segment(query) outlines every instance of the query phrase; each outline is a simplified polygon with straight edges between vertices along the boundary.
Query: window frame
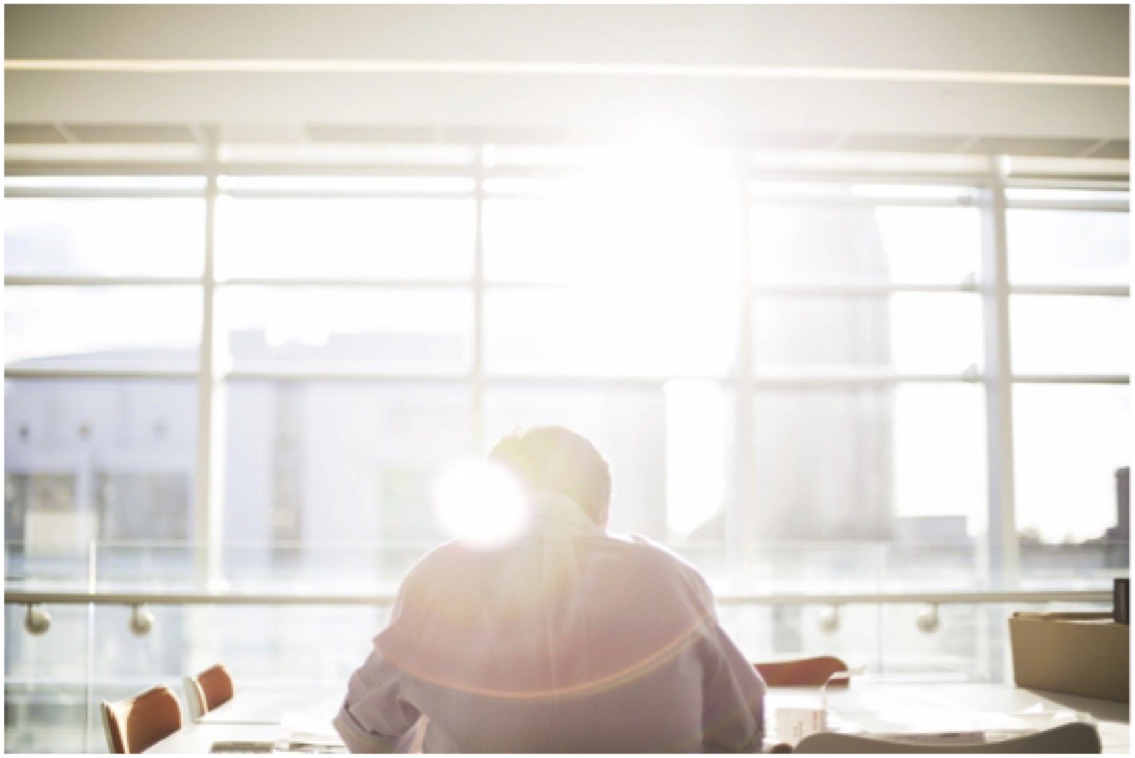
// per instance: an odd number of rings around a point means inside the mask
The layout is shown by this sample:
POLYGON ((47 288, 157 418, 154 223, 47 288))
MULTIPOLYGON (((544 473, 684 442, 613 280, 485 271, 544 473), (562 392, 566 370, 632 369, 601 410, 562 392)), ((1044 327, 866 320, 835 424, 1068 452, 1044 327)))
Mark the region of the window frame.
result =
MULTIPOLYGON (((221 578, 220 526, 222 521, 224 441, 224 382, 239 379, 418 381, 453 383, 471 388, 474 453, 484 452, 485 389, 512 383, 658 387, 677 376, 568 376, 491 373, 485 369, 485 294, 489 289, 528 288, 533 282, 486 282, 484 225, 486 197, 518 196, 518 192, 493 193, 486 190, 494 180, 559 178, 572 172, 561 167, 495 166, 492 145, 471 146, 478 157, 472 164, 406 166, 352 166, 340 164, 241 164, 221 162, 216 144, 205 161, 165 164, 83 162, 74 164, 22 162, 8 165, 7 197, 201 197, 206 202, 202 276, 5 276, 5 286, 199 286, 203 307, 199 362, 196 372, 153 367, 130 369, 5 366, 5 378, 195 378, 198 386, 197 454, 194 520, 200 579, 210 585, 221 578), (249 370, 224 368, 217 352, 215 309, 218 292, 229 286, 292 287, 455 288, 472 293, 472 352, 467 371, 442 376, 345 369, 311 371, 295 367, 249 370), (468 280, 261 278, 219 279, 216 273, 216 208, 221 195, 248 197, 472 197, 474 204, 473 273, 468 280), (282 190, 237 183, 226 188, 222 177, 306 177, 380 177, 396 182, 376 189, 282 190), (154 182, 152 187, 91 187, 89 177, 155 177, 176 177, 185 184, 154 182), (413 189, 413 180, 440 177, 462 181, 469 191, 448 189, 435 194, 413 189), (87 177, 88 186, 68 186, 66 177, 87 177), (399 179, 410 181, 405 191, 390 190, 399 179)), ((953 382, 982 383, 986 396, 989 529, 985 540, 989 586, 1015 587, 1019 558, 1015 527, 1012 387, 1016 384, 1129 384, 1129 376, 1113 374, 1014 372, 1011 365, 1010 297, 1017 294, 1130 298, 1130 286, 1079 284, 1013 284, 1007 279, 1007 212, 1016 208, 1129 212, 1126 198, 1118 195, 1054 198, 1016 190, 1077 189, 1127 192, 1126 172, 1101 180, 1099 174, 1029 177, 1011 175, 1003 156, 991 156, 982 171, 971 161, 966 171, 913 174, 890 172, 882 161, 878 172, 798 168, 777 172, 764 169, 759 154, 745 149, 731 151, 740 221, 736 362, 733 372, 710 378, 736 390, 736 461, 748 461, 753 453, 753 394, 769 387, 953 382), (986 369, 952 373, 791 371, 770 373, 754 370, 752 309, 761 296, 885 294, 907 292, 960 292, 980 295, 986 369), (959 282, 852 282, 821 279, 797 282, 759 282, 752 279, 752 208, 769 202, 814 205, 906 205, 922 207, 976 206, 981 218, 980 272, 959 282), (766 187, 788 181, 804 186, 824 182, 957 188, 956 194, 931 191, 904 198, 855 195, 809 196, 768 194, 766 187)), ((752 511, 754 485, 748 465, 736 465, 727 550, 734 560, 744 553, 747 514, 752 511)))

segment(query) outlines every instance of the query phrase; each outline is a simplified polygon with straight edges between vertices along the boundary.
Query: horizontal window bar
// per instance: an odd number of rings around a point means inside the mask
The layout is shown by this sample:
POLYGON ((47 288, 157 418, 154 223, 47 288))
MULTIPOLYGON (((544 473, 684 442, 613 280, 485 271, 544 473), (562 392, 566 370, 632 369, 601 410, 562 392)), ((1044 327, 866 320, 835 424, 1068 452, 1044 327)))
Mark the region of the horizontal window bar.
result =
POLYGON ((1080 285, 1058 284, 1021 284, 1009 286, 1010 294, 1030 294, 1053 295, 1117 297, 1130 297, 1130 287, 1125 285, 1080 285))
POLYGON ((200 277, 131 276, 69 275, 23 275, 5 276, 4 286, 169 286, 204 285, 204 279, 200 277))
MULTIPOLYGON (((306 367, 293 368, 266 368, 260 369, 236 368, 224 374, 222 378, 230 380, 363 381, 405 382, 473 382, 472 374, 397 374, 389 371, 373 372, 356 369, 340 369, 316 371, 306 367)), ((631 388, 659 389, 667 383, 673 381, 717 382, 727 384, 735 381, 733 377, 681 376, 654 377, 650 376, 576 376, 527 374, 519 375, 490 375, 482 376, 481 381, 488 385, 498 385, 531 384, 545 386, 631 388)))
MULTIPOLYGON (((761 206, 819 208, 864 207, 975 207, 977 202, 971 199, 839 197, 750 193, 752 205, 761 206)), ((474 197, 475 191, 412 189, 389 190, 279 189, 233 189, 222 190, 221 196, 241 198, 296 198, 345 199, 352 198, 411 199, 427 198, 456 199, 474 197)), ((4 196, 10 198, 204 198, 204 190, 161 188, 59 188, 5 188, 4 196)), ((1106 212, 1128 212, 1130 208, 1127 202, 1073 201, 1033 201, 1010 202, 1008 206, 1010 210, 1072 210, 1106 212)), ((485 192, 488 198, 536 198, 554 196, 554 190, 515 190, 485 192)), ((136 171, 118 175, 137 175, 136 171)), ((105 175, 108 171, 99 171, 97 175, 105 175)), ((167 175, 170 171, 162 171, 160 175, 167 175)))
POLYGON ((304 189, 226 189, 219 193, 221 197, 268 199, 417 199, 425 198, 450 199, 473 198, 475 190, 462 191, 446 190, 434 191, 425 189, 419 190, 359 190, 355 191, 304 189))
MULTIPOLYGON (((5 589, 5 605, 53 604, 60 605, 88 604, 103 605, 251 605, 320 606, 391 605, 396 597, 396 593, 350 594, 329 594, 172 592, 54 591, 5 589)), ((790 605, 913 604, 978 604, 1076 602, 1091 603, 1112 602, 1111 590, 1020 590, 1003 592, 993 591, 887 592, 824 594, 786 594, 722 593, 716 595, 716 603, 723 605, 790 605)))
POLYGON ((750 289, 755 294, 796 295, 827 295, 917 292, 976 292, 979 286, 973 282, 944 283, 886 282, 782 282, 753 284, 750 289))
POLYGON ((71 187, 39 188, 5 187, 4 198, 76 198, 80 199, 95 198, 121 198, 125 199, 144 198, 196 198, 203 199, 205 195, 204 190, 185 188, 156 188, 152 189, 142 188, 87 188, 71 187))
MULTIPOLYGON (((1102 374, 1014 374, 1011 381, 1015 383, 1048 384, 1130 384, 1130 377, 1126 375, 1102 374)), ((1117 346, 1117 349, 1122 349, 1127 346, 1117 346)))
MULTIPOLYGON (((117 158, 106 160, 94 159, 72 160, 14 160, 4 162, 7 176, 184 176, 209 174, 259 176, 429 176, 475 176, 475 169, 465 163, 431 164, 296 161, 260 162, 243 161, 213 162, 197 160, 154 161, 141 156, 137 160, 117 158)), ((984 170, 901 171, 883 167, 878 172, 862 167, 842 169, 825 166, 818 162, 825 154, 812 152, 810 165, 775 166, 754 165, 747 168, 748 178, 757 182, 803 179, 816 182, 861 183, 907 185, 962 184, 976 188, 988 185, 990 175, 984 170)), ((1127 170, 1112 173, 1071 170, 1066 173, 1050 172, 1044 174, 1011 176, 1008 181, 1012 188, 1076 188, 1100 190, 1126 190, 1130 186, 1127 170)), ((590 163, 484 167, 485 178, 562 178, 578 175, 590 163)), ((983 155, 978 165, 988 165, 983 155)))
MULTIPOLYGON (((909 282, 859 282, 813 281, 761 283, 750 285, 749 289, 756 295, 829 295, 919 292, 935 293, 978 292, 982 286, 975 282, 943 283, 909 282)), ((233 286, 357 288, 471 288, 476 285, 469 279, 305 278, 263 277, 232 277, 214 281, 218 287, 233 286)), ((39 275, 10 275, 5 277, 4 286, 202 286, 206 281, 199 277, 43 274, 39 275)), ((1021 284, 1010 286, 1010 294, 1118 297, 1130 297, 1130 286, 1124 285, 1067 284, 1021 284)), ((596 285, 580 282, 527 281, 484 281, 485 289, 587 289, 596 285)), ((720 284, 704 284, 705 289, 735 286, 727 281, 720 284)), ((637 286, 635 291, 641 291, 645 286, 637 286)))
POLYGON ((487 385, 514 385, 537 384, 546 386, 613 388, 627 388, 660 389, 671 381, 713 382, 727 384, 736 380, 732 377, 698 375, 668 376, 619 376, 523 374, 486 374, 482 381, 487 385))
POLYGON ((4 370, 5 379, 150 379, 197 380, 200 371, 194 369, 184 369, 153 367, 129 367, 63 366, 48 367, 6 366, 4 370))
POLYGON ((247 381, 265 380, 278 381, 336 381, 351 382, 356 381, 398 383, 451 383, 472 382, 472 376, 466 373, 399 373, 388 370, 368 370, 364 368, 345 367, 325 368, 314 368, 309 364, 293 367, 281 366, 247 367, 236 368, 222 373, 219 378, 224 380, 247 381))
POLYGON ((352 163, 275 163, 231 162, 122 160, 107 161, 93 160, 69 161, 6 161, 5 166, 6 176, 159 176, 222 175, 267 177, 271 176, 416 177, 473 177, 469 166, 460 164, 448 165, 389 165, 352 163))
POLYGON ((965 382, 969 383, 981 381, 982 377, 975 369, 953 373, 906 373, 882 371, 851 372, 837 369, 830 372, 790 371, 771 373, 763 373, 758 370, 752 380, 754 385, 769 387, 794 387, 856 385, 888 385, 908 383, 948 383, 965 382))
MULTIPOLYGON (((912 383, 969 383, 981 381, 982 375, 973 370, 953 373, 833 372, 829 373, 795 372, 756 374, 752 379, 753 385, 771 387, 861 385, 882 385, 912 383)), ((219 375, 219 379, 234 380, 356 381, 405 382, 472 382, 472 374, 446 374, 400 373, 349 368, 313 369, 308 365, 293 367, 237 368, 219 375)), ((10 379, 196 379, 200 373, 196 370, 154 367, 69 366, 58 365, 49 367, 6 366, 4 376, 10 379)), ((652 376, 581 376, 526 374, 502 375, 486 374, 481 379, 487 384, 537 384, 541 385, 658 388, 672 381, 716 382, 728 385, 735 382, 735 377, 692 375, 658 377, 652 376)), ((1050 384, 1129 384, 1130 376, 1110 374, 1016 374, 1012 381, 1019 383, 1050 384)))
POLYGON ((1127 179, 1114 176, 1075 179, 1056 176, 1011 177, 1005 181, 1006 189, 1034 189, 1079 190, 1117 192, 1125 192, 1130 190, 1130 184, 1127 179))
POLYGON ((1110 202, 1092 201, 1053 201, 1030 200, 1024 201, 1009 202, 1007 206, 1008 210, 1068 210, 1102 212, 1129 212, 1131 206, 1125 201, 1110 202))
POLYGON ((844 197, 821 197, 770 195, 749 195, 753 206, 772 206, 780 208, 800 208, 833 209, 853 207, 860 208, 897 207, 920 207, 955 208, 976 207, 976 202, 968 200, 897 198, 882 199, 876 198, 844 197))
MULTIPOLYGON (((980 292, 984 286, 979 281, 966 281, 955 283, 886 282, 851 282, 815 281, 811 282, 779 282, 754 284, 751 288, 755 294, 784 294, 824 295, 920 292, 980 292)), ((1078 296, 1129 297, 1130 287, 1125 285, 1067 284, 1023 284, 1009 286, 1010 294, 1030 294, 1078 296)))
POLYGON ((200 175, 180 176, 84 176, 7 176, 4 180, 4 187, 9 190, 76 190, 81 189, 98 191, 105 190, 144 191, 178 191, 187 190, 201 193, 206 189, 207 177, 200 175))
POLYGON ((418 279, 372 279, 368 278, 336 279, 327 279, 307 278, 301 279, 258 277, 233 277, 218 280, 214 283, 219 287, 233 286, 294 287, 361 288, 469 288, 474 285, 470 280, 418 279))

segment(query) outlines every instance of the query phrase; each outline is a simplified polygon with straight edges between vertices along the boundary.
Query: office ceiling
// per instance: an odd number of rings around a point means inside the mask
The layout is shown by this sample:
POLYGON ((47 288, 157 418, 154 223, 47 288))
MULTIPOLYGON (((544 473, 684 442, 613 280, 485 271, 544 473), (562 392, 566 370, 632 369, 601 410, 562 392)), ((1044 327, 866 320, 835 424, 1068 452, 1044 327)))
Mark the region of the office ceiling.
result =
POLYGON ((1129 148, 1128 11, 1126 6, 284 6, 6 5, 6 143, 15 144, 195 143, 214 133, 226 140, 314 143, 580 139, 597 134, 704 139, 775 147, 972 154, 992 152, 1068 157, 1127 158, 1129 148))

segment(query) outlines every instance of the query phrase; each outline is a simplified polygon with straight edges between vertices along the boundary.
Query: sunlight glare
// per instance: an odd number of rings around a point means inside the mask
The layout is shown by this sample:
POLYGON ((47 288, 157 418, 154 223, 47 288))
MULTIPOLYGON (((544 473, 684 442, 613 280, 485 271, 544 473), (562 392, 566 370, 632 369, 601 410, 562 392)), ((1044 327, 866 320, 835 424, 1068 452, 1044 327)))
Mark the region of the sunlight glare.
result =
POLYGON ((435 518, 447 534, 472 546, 485 549, 501 547, 519 537, 529 524, 529 514, 521 487, 501 465, 479 460, 465 460, 457 463, 442 473, 435 488, 433 501, 435 518))
POLYGON ((735 203, 728 200, 733 181, 712 156, 696 150, 656 144, 646 144, 622 149, 591 164, 583 174, 567 184, 561 199, 566 216, 577 220, 572 247, 580 280, 590 284, 608 282, 622 285, 665 282, 684 285, 692 281, 722 283, 737 270, 738 241, 735 203))
POLYGON ((667 527, 673 536, 687 538, 722 511, 725 486, 725 411, 721 388, 712 383, 683 380, 671 380, 664 387, 666 406, 666 447, 667 527))

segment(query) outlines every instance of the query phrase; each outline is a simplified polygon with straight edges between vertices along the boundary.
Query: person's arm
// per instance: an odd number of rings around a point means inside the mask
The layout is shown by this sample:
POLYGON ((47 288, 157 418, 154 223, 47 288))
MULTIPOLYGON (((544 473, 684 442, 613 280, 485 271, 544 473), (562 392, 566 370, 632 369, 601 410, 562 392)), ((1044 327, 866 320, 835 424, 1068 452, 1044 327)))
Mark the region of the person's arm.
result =
POLYGON ((695 593, 703 606, 708 626, 706 634, 701 643, 703 670, 703 746, 710 751, 756 752, 761 750, 764 734, 764 697, 767 688, 752 664, 747 660, 717 621, 714 595, 703 577, 695 573, 693 579, 695 593))
POLYGON ((719 751, 753 752, 761 750, 764 733, 764 698, 766 687, 751 663, 747 661, 727 634, 715 622, 706 642, 708 653, 704 662, 703 697, 703 744, 708 750, 719 751))
MULTIPOLYGON (((405 672, 386 659, 380 651, 376 637, 375 647, 365 662, 351 676, 345 701, 333 724, 351 753, 405 752, 412 737, 411 731, 421 715, 418 709, 403 699, 406 677, 405 672)), ((412 580, 415 574, 412 570, 402 584, 391 612, 390 627, 400 621, 405 622, 404 611, 411 594, 412 580)))
POLYGON ((382 658, 379 652, 374 651, 367 660, 351 677, 345 702, 333 723, 351 753, 397 752, 405 748, 404 740, 417 722, 421 713, 400 697, 405 675, 395 666, 382 658))

